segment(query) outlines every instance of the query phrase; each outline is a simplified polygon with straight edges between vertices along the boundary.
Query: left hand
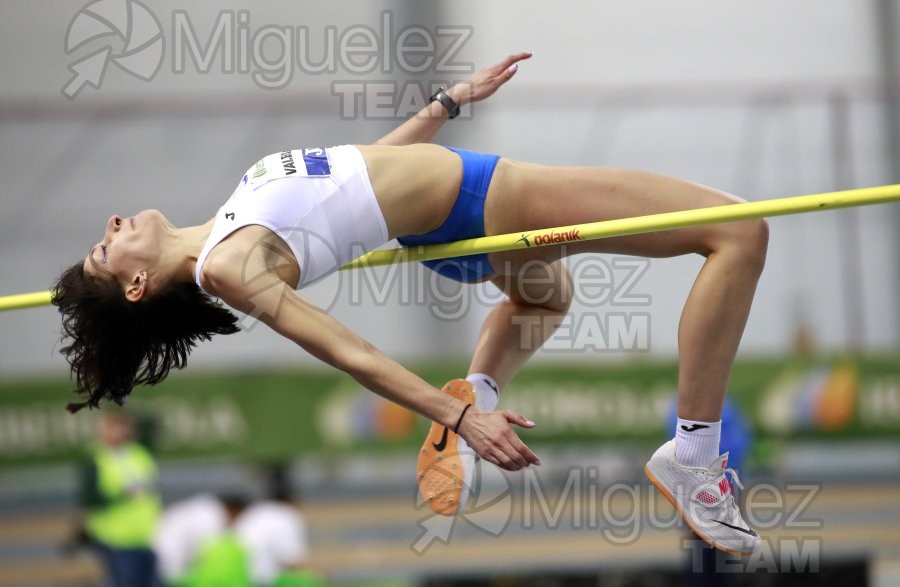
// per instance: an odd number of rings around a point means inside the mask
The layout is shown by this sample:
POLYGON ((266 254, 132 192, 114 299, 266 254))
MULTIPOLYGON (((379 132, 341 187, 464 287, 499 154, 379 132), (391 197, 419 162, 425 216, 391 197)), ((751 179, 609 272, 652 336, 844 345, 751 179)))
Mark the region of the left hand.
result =
POLYGON ((510 55, 499 63, 481 70, 472 75, 469 79, 453 85, 448 91, 448 95, 462 106, 468 103, 484 100, 494 94, 499 88, 513 77, 518 69, 518 62, 529 59, 533 56, 533 52, 522 52, 510 55))
POLYGON ((457 432, 479 456, 503 469, 510 471, 517 471, 532 464, 540 466, 540 459, 519 438, 511 426, 513 424, 526 429, 534 428, 535 424, 522 415, 506 410, 495 412, 484 412, 472 408, 466 414, 457 432))

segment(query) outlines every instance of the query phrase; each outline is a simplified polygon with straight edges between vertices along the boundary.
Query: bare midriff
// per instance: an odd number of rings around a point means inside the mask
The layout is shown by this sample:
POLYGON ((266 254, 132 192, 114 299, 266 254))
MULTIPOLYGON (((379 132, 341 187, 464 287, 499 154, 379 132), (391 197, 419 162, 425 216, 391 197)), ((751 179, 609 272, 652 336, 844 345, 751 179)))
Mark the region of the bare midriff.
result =
POLYGON ((381 209, 391 238, 402 235, 427 233, 439 227, 448 216, 457 198, 462 178, 462 165, 460 157, 455 153, 441 146, 430 144, 416 144, 407 146, 367 145, 356 145, 366 162, 369 178, 381 209))

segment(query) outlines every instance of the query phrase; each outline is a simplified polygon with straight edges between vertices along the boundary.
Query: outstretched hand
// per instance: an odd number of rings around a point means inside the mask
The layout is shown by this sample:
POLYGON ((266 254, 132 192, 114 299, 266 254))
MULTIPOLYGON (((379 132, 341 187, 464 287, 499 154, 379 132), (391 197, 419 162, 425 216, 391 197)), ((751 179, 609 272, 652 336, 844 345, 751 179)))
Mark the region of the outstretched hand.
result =
POLYGON ((467 412, 460 426, 459 433, 473 450, 482 458, 506 470, 517 471, 531 464, 540 465, 540 460, 518 437, 510 425, 515 424, 524 428, 533 428, 535 424, 523 416, 508 410, 493 412, 484 412, 472 409, 467 412))
POLYGON ((448 94, 462 106, 468 103, 483 100, 494 94, 499 88, 513 77, 518 69, 518 62, 529 59, 533 56, 533 52, 523 52, 510 55, 499 63, 476 72, 467 80, 457 83, 448 90, 448 94))

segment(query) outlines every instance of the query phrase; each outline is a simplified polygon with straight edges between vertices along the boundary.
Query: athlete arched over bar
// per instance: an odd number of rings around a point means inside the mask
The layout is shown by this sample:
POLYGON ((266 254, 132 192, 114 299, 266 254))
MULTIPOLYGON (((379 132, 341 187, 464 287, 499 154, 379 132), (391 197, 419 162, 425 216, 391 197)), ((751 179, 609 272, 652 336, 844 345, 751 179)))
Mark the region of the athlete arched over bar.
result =
POLYGON ((204 224, 177 229, 157 210, 145 210, 128 219, 113 215, 85 258, 65 271, 53 289, 53 301, 63 316, 64 348, 83 401, 70 405, 70 411, 108 399, 121 401, 138 384, 158 384, 172 368, 182 368, 195 342, 238 331, 235 317, 208 296, 219 298, 236 310, 254 316, 319 359, 351 375, 365 387, 434 421, 419 457, 419 487, 435 512, 455 514, 466 498, 475 459, 471 451, 500 467, 512 471, 540 462, 510 426, 533 427, 523 415, 495 410, 499 393, 567 313, 574 286, 560 257, 586 251, 658 257, 698 254, 706 258, 683 309, 679 329, 678 425, 676 437, 654 453, 645 469, 652 482, 671 500, 696 532, 717 547, 739 553, 751 552, 760 539, 741 518, 725 476, 726 459, 718 454, 720 417, 726 386, 766 256, 768 232, 765 220, 750 220, 654 233, 426 262, 432 269, 464 283, 489 279, 508 295, 484 320, 466 380, 454 380, 438 391, 295 292, 331 273, 366 249, 370 250, 396 237, 407 246, 735 203, 740 199, 702 185, 640 171, 605 168, 551 167, 429 144, 442 125, 463 105, 488 98, 516 73, 519 63, 532 55, 520 52, 435 95, 426 108, 374 144, 285 151, 265 157, 247 171, 224 206, 204 224), (520 332, 518 324, 533 324, 536 317, 546 327, 520 332))

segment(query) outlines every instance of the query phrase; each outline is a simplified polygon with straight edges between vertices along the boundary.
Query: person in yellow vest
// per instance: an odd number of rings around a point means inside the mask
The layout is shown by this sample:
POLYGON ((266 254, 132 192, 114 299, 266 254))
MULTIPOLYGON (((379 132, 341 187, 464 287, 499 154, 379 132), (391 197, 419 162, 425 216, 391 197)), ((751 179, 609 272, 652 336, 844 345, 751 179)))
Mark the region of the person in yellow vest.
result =
POLYGON ((123 412, 110 412, 103 415, 100 424, 99 439, 81 468, 81 502, 85 512, 83 523, 88 540, 99 556, 113 587, 149 587, 158 585, 155 556, 151 548, 151 540, 160 515, 161 502, 157 487, 158 472, 153 458, 146 448, 133 440, 133 427, 131 419, 123 412))

